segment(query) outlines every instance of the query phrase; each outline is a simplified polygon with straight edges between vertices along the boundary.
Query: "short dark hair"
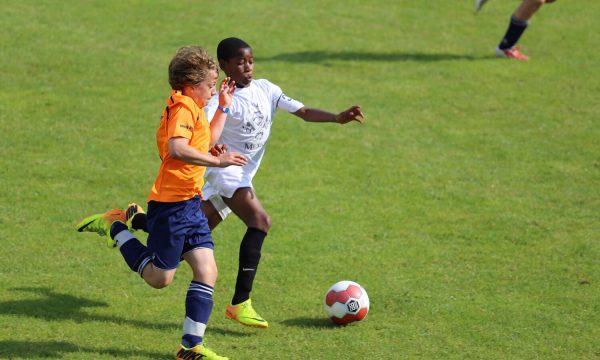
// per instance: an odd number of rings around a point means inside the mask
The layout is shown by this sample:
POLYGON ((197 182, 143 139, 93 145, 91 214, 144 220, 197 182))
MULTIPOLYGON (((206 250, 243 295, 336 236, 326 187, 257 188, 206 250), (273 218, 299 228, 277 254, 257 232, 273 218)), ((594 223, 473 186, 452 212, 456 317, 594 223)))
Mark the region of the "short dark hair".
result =
POLYGON ((212 57, 207 53, 205 49, 199 46, 187 46, 179 49, 169 64, 169 82, 173 90, 181 90, 186 86, 192 86, 197 85, 206 79, 210 70, 214 70, 218 72, 218 68, 212 57))
POLYGON ((238 38, 231 37, 222 40, 217 47, 217 56, 218 60, 223 60, 227 61, 237 55, 240 49, 248 48, 252 49, 250 45, 244 41, 238 38))

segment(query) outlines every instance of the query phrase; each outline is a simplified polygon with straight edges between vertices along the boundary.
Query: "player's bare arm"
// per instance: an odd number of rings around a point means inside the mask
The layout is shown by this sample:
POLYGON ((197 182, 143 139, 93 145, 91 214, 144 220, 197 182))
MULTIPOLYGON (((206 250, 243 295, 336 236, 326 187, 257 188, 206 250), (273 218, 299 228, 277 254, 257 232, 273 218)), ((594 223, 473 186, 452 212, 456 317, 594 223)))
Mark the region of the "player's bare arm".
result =
POLYGON ((231 103, 236 86, 234 80, 227 76, 221 83, 219 89, 219 107, 215 113, 210 123, 211 133, 211 141, 210 143, 211 147, 216 144, 223 130, 227 115, 228 110, 231 103))
POLYGON ((213 167, 226 167, 231 165, 242 166, 247 163, 246 157, 236 152, 226 152, 215 156, 203 153, 188 144, 188 139, 181 137, 170 138, 168 143, 169 153, 173 159, 179 160, 189 164, 213 167))
POLYGON ((308 122, 336 122, 341 124, 345 124, 351 121, 356 121, 360 123, 364 122, 364 116, 359 105, 355 105, 337 114, 323 110, 303 107, 293 114, 308 122))

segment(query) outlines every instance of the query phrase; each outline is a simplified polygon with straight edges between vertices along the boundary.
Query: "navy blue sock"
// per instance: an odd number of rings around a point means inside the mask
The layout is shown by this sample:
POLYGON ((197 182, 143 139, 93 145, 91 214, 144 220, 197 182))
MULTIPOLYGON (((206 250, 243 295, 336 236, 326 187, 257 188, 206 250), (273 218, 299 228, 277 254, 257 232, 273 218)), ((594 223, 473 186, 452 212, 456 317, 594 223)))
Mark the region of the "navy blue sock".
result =
POLYGON ((239 264, 234 296, 232 299, 232 305, 236 305, 249 299, 253 283, 261 256, 261 248, 267 233, 255 228, 248 228, 246 233, 244 236, 240 245, 239 258, 239 264))
POLYGON ((137 272, 142 276, 142 272, 144 268, 152 259, 152 254, 142 243, 129 232, 127 226, 120 222, 114 222, 111 227, 110 231, 110 235, 116 242, 123 257, 131 270, 137 272), (122 236, 121 234, 125 234, 126 241, 120 243, 119 240, 122 236))
POLYGON ((527 20, 520 20, 512 16, 506 33, 503 38, 498 47, 502 50, 505 50, 514 47, 526 29, 529 23, 527 20))
POLYGON ((188 349, 202 343, 204 334, 213 306, 213 300, 212 296, 214 289, 210 286, 201 282, 195 281, 191 281, 187 293, 185 305, 186 316, 184 322, 183 328, 182 345, 188 349))

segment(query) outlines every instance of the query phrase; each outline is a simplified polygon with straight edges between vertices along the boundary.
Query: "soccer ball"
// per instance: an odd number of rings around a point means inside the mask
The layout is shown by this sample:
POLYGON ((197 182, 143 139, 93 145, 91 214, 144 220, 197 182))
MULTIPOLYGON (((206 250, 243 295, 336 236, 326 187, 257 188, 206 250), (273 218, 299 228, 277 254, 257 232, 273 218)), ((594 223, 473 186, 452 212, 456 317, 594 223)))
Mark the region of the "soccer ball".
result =
POLYGON ((325 295, 324 304, 325 310, 328 316, 334 323, 342 325, 361 320, 366 316, 369 310, 369 299, 365 289, 355 282, 351 281, 340 281, 331 286, 325 295))

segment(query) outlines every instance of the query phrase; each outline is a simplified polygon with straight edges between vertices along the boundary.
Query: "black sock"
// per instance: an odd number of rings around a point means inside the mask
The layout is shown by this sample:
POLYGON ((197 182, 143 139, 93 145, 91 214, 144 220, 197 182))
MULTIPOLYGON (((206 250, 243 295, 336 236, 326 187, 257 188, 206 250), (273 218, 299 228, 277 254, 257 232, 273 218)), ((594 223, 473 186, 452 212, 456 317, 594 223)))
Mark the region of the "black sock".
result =
POLYGON ((512 16, 510 21, 509 26, 505 35, 498 47, 502 50, 505 50, 514 47, 526 29, 529 23, 527 20, 520 20, 512 16))
POLYGON ((131 224, 133 229, 136 230, 143 230, 144 232, 148 232, 147 225, 147 215, 144 213, 136 213, 131 220, 131 224))
POLYGON ((252 286, 260 259, 262 245, 267 233, 255 228, 248 228, 246 233, 243 238, 240 246, 239 259, 239 266, 234 295, 232 299, 232 305, 236 305, 249 299, 252 286))

